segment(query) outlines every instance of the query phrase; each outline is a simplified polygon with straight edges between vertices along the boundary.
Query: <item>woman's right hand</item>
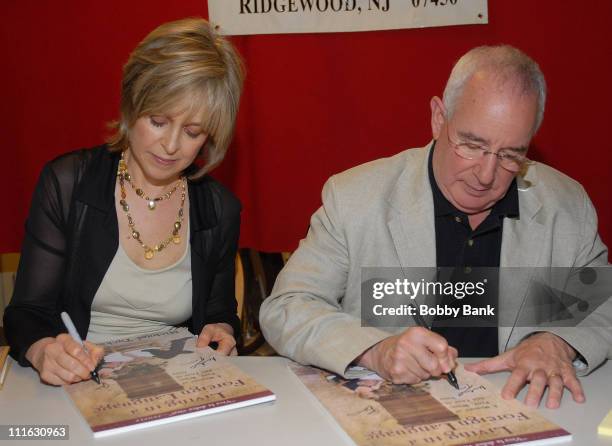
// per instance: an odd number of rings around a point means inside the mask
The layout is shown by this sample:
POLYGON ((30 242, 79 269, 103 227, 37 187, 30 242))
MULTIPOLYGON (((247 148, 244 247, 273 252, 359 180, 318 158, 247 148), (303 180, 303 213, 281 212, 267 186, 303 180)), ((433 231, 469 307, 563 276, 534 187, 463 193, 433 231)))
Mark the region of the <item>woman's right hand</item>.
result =
POLYGON ((43 382, 54 385, 61 385, 74 383, 90 379, 90 373, 102 358, 104 354, 104 348, 86 341, 84 342, 90 354, 85 352, 82 346, 69 335, 64 333, 54 337, 43 338, 32 344, 26 353, 26 357, 38 372, 43 382))

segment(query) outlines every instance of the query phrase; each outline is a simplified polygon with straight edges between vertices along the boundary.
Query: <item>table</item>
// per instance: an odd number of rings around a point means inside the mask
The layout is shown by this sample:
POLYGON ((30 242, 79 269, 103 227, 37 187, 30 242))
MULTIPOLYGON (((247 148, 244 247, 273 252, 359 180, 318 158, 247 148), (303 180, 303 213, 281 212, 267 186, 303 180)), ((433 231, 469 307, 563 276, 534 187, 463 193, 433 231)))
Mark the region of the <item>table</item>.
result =
MULTIPOLYGON (((241 444, 275 446, 286 445, 299 446, 354 445, 350 439, 286 366, 288 360, 278 357, 237 357, 230 360, 278 395, 276 402, 231 411, 98 439, 94 439, 89 429, 62 389, 41 384, 35 371, 12 364, 4 388, 0 392, 0 424, 69 425, 69 441, 40 441, 22 440, 13 443, 19 446, 48 444, 77 445, 130 445, 143 444, 149 446, 229 445, 236 446, 241 444)), ((566 393, 560 410, 539 409, 543 415, 574 434, 573 442, 562 443, 585 446, 598 445, 612 446, 612 438, 597 436, 597 426, 612 406, 612 360, 582 380, 588 403, 576 404, 566 393)), ((487 375, 489 380, 501 388, 508 373, 487 375)), ((467 359, 461 361, 466 363, 474 360, 467 359)), ((9 442, 0 441, 0 446, 9 442)))

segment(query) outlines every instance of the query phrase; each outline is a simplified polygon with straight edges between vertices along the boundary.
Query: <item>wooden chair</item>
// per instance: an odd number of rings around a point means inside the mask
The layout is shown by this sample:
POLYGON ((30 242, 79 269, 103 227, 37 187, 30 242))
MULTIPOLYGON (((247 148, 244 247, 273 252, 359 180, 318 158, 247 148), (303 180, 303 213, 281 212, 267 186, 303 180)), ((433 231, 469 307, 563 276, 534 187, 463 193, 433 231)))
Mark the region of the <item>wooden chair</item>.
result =
POLYGON ((266 253, 247 248, 240 248, 236 258, 236 296, 238 303, 238 312, 242 325, 243 345, 238 352, 242 355, 257 354, 269 355, 275 353, 269 346, 265 347, 265 341, 259 325, 259 309, 263 301, 271 292, 276 277, 286 262, 282 253, 266 253), (266 348, 260 349, 262 345, 266 348))
POLYGON ((4 310, 10 301, 12 296, 15 283, 17 268, 19 263, 20 253, 4 253, 0 255, 0 345, 6 345, 6 339, 4 335, 4 331, 2 326, 2 322, 4 310))

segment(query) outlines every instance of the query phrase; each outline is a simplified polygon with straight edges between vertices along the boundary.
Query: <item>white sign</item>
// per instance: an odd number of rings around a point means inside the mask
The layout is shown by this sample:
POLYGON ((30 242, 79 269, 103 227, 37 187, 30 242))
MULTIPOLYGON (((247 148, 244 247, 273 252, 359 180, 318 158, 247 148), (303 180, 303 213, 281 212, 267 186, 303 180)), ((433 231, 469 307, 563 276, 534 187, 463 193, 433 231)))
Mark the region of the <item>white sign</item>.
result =
POLYGON ((488 24, 487 0, 208 0, 210 20, 222 34, 231 35, 298 33, 345 32, 400 29, 469 24, 488 24))

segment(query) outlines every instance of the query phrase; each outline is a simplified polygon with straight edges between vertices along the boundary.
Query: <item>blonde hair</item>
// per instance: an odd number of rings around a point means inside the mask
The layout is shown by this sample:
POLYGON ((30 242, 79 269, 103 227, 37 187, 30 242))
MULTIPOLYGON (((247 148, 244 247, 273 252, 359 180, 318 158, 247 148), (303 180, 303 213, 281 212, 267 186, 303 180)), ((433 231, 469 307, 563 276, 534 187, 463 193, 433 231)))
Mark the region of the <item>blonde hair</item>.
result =
POLYGON ((208 137, 201 152, 206 162, 190 179, 199 178, 219 164, 223 159, 232 138, 244 79, 244 70, 242 62, 237 52, 228 40, 216 34, 208 22, 200 18, 189 18, 162 24, 141 41, 131 54, 123 70, 121 93, 120 120, 112 125, 117 132, 108 140, 110 151, 121 151, 129 148, 129 131, 139 117, 171 110, 184 101, 188 102, 190 111, 202 110, 201 125, 208 137))

